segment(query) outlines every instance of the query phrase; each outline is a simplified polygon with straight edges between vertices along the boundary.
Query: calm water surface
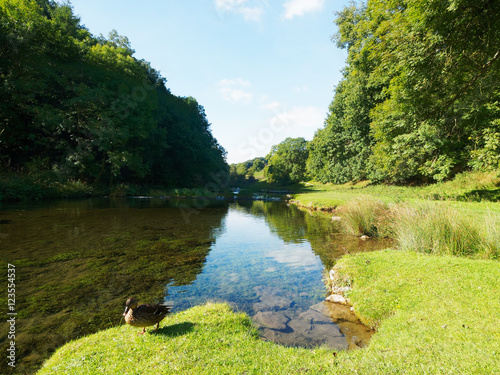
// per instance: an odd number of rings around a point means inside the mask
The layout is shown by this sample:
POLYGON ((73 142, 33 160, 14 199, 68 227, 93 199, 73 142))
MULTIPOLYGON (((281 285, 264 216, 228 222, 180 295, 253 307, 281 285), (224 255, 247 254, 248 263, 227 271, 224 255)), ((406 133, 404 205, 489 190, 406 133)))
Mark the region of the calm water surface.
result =
MULTIPOLYGON (((253 317, 264 338, 288 345, 312 346, 325 343, 339 350, 357 344, 363 347, 370 333, 344 308, 323 304, 326 292, 322 278, 324 270, 347 251, 367 251, 383 247, 385 243, 361 240, 338 235, 334 223, 327 218, 314 216, 282 203, 254 201, 229 202, 217 201, 200 210, 200 202, 153 199, 93 199, 82 201, 64 201, 33 205, 21 204, 0 206, 0 249, 2 256, 2 273, 6 279, 8 262, 16 266, 16 372, 34 372, 55 348, 74 338, 119 324, 126 298, 133 295, 143 302, 169 301, 179 311, 207 301, 224 301, 253 317)), ((1 324, 0 348, 5 354, 7 347, 7 324, 4 320, 1 324)), ((8 305, 5 293, 0 298, 3 307, 8 305)), ((4 355, 1 367, 8 370, 4 355)))

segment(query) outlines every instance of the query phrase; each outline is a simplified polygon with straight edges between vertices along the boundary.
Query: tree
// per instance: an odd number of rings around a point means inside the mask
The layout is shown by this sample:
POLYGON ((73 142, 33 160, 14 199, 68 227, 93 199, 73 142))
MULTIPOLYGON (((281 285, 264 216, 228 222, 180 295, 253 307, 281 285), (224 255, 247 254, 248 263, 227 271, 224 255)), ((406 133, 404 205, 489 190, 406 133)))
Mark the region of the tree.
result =
POLYGON ((199 185, 211 181, 213 175, 228 170, 225 151, 213 136, 203 107, 192 97, 180 98, 173 95, 165 86, 166 80, 145 61, 136 59, 128 39, 114 31, 108 37, 94 37, 80 23, 79 18, 74 16, 70 5, 57 3, 49 0, 0 0, 0 141, 0 167, 12 173, 26 173, 34 165, 41 165, 57 175, 60 180, 79 179, 93 183, 108 184, 123 182, 181 187, 199 185))
POLYGON ((265 170, 265 176, 269 182, 275 182, 283 184, 287 184, 302 181, 307 178, 306 167, 306 163, 309 152, 307 148, 307 141, 303 138, 287 138, 284 141, 277 145, 273 146, 270 152, 266 157, 268 164, 265 170))
POLYGON ((352 4, 339 13, 336 22, 340 31, 335 37, 338 46, 348 50, 347 64, 342 82, 337 86, 325 128, 318 131, 310 146, 309 170, 315 178, 325 182, 343 182, 365 178, 394 183, 439 181, 471 168, 482 169, 496 168, 500 160, 500 150, 492 145, 500 136, 499 120, 500 70, 500 2, 487 0, 470 1, 464 0, 372 0, 358 6, 352 4))

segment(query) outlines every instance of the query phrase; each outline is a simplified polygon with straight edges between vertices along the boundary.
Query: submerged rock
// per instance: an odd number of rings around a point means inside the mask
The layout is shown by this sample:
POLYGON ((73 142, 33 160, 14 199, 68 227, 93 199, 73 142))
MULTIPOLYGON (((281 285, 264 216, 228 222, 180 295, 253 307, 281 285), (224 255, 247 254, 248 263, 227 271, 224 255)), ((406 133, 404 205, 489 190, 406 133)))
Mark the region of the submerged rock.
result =
POLYGON ((282 289, 266 286, 258 286, 253 289, 259 297, 259 301, 253 304, 254 311, 273 311, 282 310, 290 308, 293 302, 292 300, 284 296, 284 292, 282 289))
POLYGON ((277 330, 287 330, 287 324, 290 320, 290 318, 283 314, 279 312, 265 311, 259 311, 253 318, 256 322, 265 327, 277 330))

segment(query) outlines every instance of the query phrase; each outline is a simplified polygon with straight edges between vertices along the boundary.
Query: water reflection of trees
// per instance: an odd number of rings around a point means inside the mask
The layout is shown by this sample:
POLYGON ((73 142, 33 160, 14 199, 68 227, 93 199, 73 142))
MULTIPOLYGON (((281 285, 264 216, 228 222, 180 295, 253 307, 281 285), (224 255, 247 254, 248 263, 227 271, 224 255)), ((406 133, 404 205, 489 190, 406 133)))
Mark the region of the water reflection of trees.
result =
MULTIPOLYGON (((16 345, 18 350, 18 371, 31 373, 57 347, 72 339, 119 324, 126 298, 133 294, 142 302, 157 302, 163 300, 165 287, 167 283, 182 284, 193 282, 201 271, 206 258, 227 213, 225 205, 203 210, 198 210, 186 221, 180 208, 171 208, 166 201, 158 202, 134 200, 130 202, 109 200, 107 205, 102 201, 88 201, 61 203, 40 206, 36 209, 25 207, 15 210, 2 211, 2 216, 9 224, 2 226, 1 242, 5 259, 17 267, 16 307, 18 312, 16 345)), ((0 344, 0 350, 5 351, 7 344, 5 338, 0 344)), ((0 329, 7 329, 6 323, 0 323, 0 329)))
POLYGON ((363 240, 357 237, 349 236, 341 233, 339 222, 331 220, 331 216, 320 213, 314 213, 299 209, 293 205, 288 206, 282 203, 259 201, 248 201, 244 202, 238 202, 237 209, 254 215, 263 217, 269 225, 271 231, 277 235, 286 243, 298 243, 307 240, 310 244, 315 254, 319 256, 325 268, 330 268, 338 258, 347 253, 352 253, 366 251, 371 251, 387 247, 388 241, 375 239, 363 240))

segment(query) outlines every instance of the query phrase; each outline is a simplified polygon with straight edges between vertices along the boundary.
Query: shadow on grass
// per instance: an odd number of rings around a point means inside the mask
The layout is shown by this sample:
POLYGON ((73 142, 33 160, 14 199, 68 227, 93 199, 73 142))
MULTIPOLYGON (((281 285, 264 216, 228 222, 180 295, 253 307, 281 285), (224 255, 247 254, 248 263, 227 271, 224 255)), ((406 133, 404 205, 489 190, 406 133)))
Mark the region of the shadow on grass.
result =
POLYGON ((185 322, 176 324, 172 325, 169 325, 162 328, 157 331, 156 334, 159 334, 172 337, 175 337, 183 335, 193 331, 195 324, 190 322, 185 322))
POLYGON ((496 202, 500 201, 500 189, 486 189, 484 190, 473 190, 469 192, 463 194, 458 200, 471 201, 487 201, 496 202))

